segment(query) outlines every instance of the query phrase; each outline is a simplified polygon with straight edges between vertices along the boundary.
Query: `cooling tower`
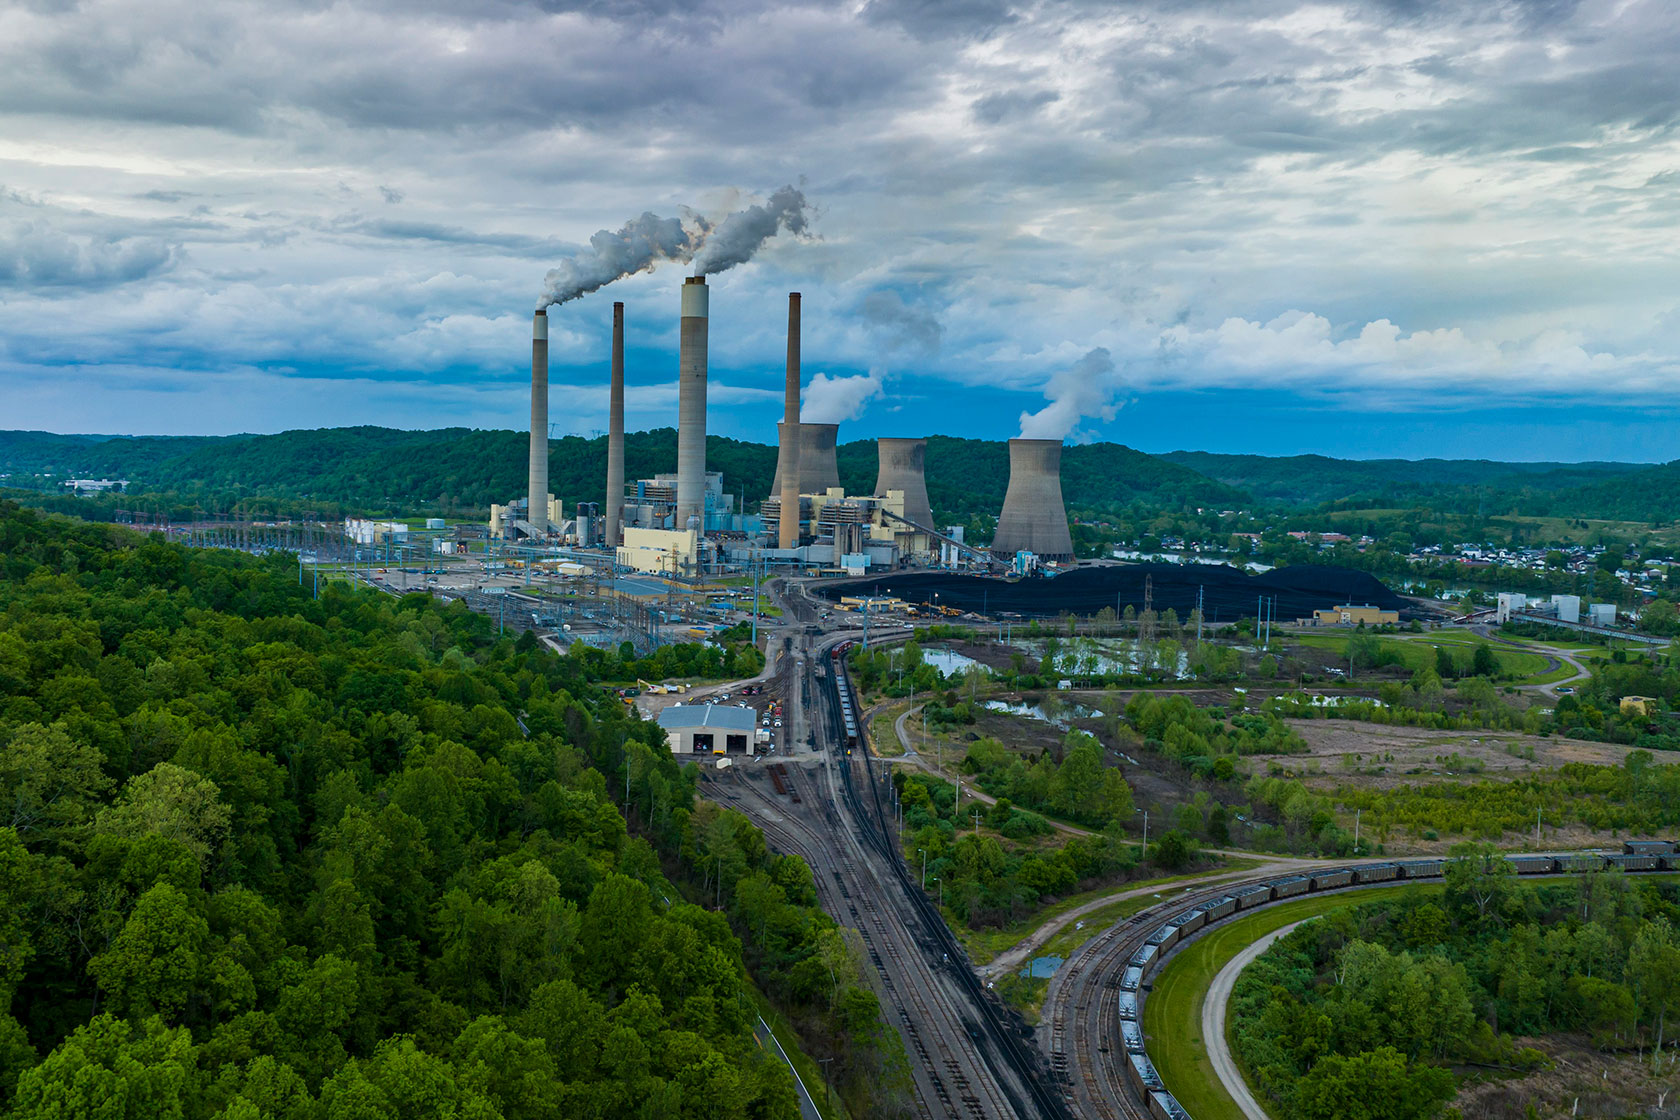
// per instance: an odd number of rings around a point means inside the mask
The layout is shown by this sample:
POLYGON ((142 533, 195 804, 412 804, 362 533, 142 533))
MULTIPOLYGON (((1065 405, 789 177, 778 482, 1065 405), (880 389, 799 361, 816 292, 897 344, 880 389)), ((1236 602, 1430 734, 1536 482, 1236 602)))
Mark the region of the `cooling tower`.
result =
POLYGON ((709 292, 703 277, 688 277, 682 287, 679 350, 679 399, 677 491, 674 529, 683 530, 693 518, 703 531, 704 525, 704 496, 706 449, 706 398, 709 292))
POLYGON ((620 543, 620 527, 624 494, 624 358, 623 354, 624 304, 616 301, 613 306, 613 324, 610 375, 609 425, 606 488, 605 543, 607 547, 616 549, 620 543))
POLYGON ((798 481, 801 456, 799 416, 800 404, 800 292, 789 293, 784 422, 778 427, 779 449, 777 486, 772 492, 780 495, 778 534, 779 548, 794 549, 799 544, 800 510, 798 481), (793 433, 793 439, 785 438, 788 431, 793 433))
MULTIPOLYGON (((823 493, 830 488, 839 486, 836 458, 836 445, 838 424, 816 424, 801 422, 798 427, 799 460, 797 470, 799 494, 823 493)), ((770 493, 770 497, 781 497, 784 472, 780 454, 777 469, 770 493)), ((786 420, 777 424, 779 447, 787 447, 786 420)))
POLYGON ((878 442, 878 478, 875 490, 876 497, 886 497, 888 490, 902 490, 904 494, 904 517, 920 526, 931 529, 933 520, 925 483, 924 462, 926 439, 880 438, 878 442))
POLYGON ((991 550, 1001 558, 1013 557, 1017 552, 1028 551, 1048 560, 1071 560, 1073 549, 1063 500, 1059 474, 1062 443, 1058 440, 1016 438, 1009 441, 1010 479, 991 550))
POLYGON ((540 309, 535 312, 533 324, 531 401, 531 420, 529 448, 527 519, 535 536, 544 537, 547 531, 548 459, 548 337, 546 312, 540 309))

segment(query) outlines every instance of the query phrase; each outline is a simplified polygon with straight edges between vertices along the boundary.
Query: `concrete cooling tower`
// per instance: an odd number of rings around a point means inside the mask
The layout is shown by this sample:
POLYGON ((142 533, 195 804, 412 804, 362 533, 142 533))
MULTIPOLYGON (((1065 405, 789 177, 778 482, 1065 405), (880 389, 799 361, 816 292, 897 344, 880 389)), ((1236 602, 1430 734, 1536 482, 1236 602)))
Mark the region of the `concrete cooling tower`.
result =
POLYGON ((1029 551, 1046 560, 1071 561, 1073 551, 1059 476, 1062 443, 1058 440, 1016 438, 1009 441, 1010 475, 1006 496, 991 550, 1001 558, 1013 557, 1017 552, 1029 551))
MULTIPOLYGON (((836 456, 836 447, 838 424, 799 423, 798 432, 798 474, 800 494, 823 493, 830 488, 839 486, 836 456)), ((776 474, 768 497, 780 498, 783 473, 783 456, 779 453, 776 474)), ((789 445, 786 439, 786 421, 778 422, 778 446, 783 449, 789 445)))
POLYGON ((917 438, 881 438, 877 440, 879 465, 875 496, 884 498, 890 490, 902 490, 905 497, 904 517, 920 526, 931 529, 933 520, 925 483, 924 464, 926 439, 917 438))

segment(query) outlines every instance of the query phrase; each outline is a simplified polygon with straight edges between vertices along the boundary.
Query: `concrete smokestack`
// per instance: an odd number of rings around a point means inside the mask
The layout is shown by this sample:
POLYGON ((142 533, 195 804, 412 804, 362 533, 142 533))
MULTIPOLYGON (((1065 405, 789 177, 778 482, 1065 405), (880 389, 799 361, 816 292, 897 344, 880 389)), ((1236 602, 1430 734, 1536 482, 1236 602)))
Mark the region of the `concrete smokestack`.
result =
POLYGON ((697 519, 703 531, 706 448, 706 392, 709 310, 709 290, 703 277, 687 277, 682 289, 679 352, 679 399, 677 493, 675 528, 682 531, 692 519, 697 519))
POLYGON ((1018 438, 1009 440, 1010 476, 1005 500, 994 537, 992 552, 1005 560, 1022 551, 1029 551, 1046 560, 1071 561, 1073 551, 1059 476, 1062 445, 1060 440, 1018 438))
POLYGON ((879 438, 878 443, 878 478, 874 495, 884 498, 889 490, 904 491, 904 517, 918 525, 933 528, 933 520, 925 482, 924 464, 926 440, 921 438, 879 438))
MULTIPOLYGON (((797 472, 799 494, 821 493, 840 485, 837 471, 836 448, 838 424, 799 423, 797 438, 800 450, 797 472)), ((769 497, 781 497, 785 474, 779 455, 777 470, 769 497)), ((787 433, 786 420, 777 425, 779 446, 787 446, 787 433)))
POLYGON ((779 546, 784 549, 794 548, 799 544, 800 510, 798 482, 800 474, 801 448, 799 419, 801 374, 800 370, 801 350, 800 328, 801 294, 793 291, 789 296, 784 420, 778 431, 781 454, 778 468, 780 479, 779 546))
POLYGON ((528 482, 528 520, 536 537, 545 536, 547 531, 548 457, 548 322, 545 310, 536 310, 533 322, 531 412, 528 482))
POLYGON ((616 550, 621 542, 621 524, 624 493, 624 354, 624 304, 616 301, 613 306, 613 325, 610 376, 609 424, 605 516, 605 545, 616 550))

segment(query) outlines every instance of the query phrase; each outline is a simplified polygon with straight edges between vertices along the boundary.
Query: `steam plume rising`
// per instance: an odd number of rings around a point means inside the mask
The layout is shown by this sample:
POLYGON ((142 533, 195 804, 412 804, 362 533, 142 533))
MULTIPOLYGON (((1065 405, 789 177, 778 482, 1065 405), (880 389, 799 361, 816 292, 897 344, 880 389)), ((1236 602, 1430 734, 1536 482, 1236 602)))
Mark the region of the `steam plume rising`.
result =
POLYGON ((649 211, 615 231, 600 230, 590 238, 590 252, 580 253, 547 273, 538 309, 568 301, 592 292, 619 278, 652 269, 661 260, 689 261, 705 237, 705 227, 689 228, 676 218, 662 218, 649 211))
POLYGON ((807 233, 809 206, 802 192, 790 185, 775 191, 765 205, 753 205, 730 214, 704 237, 704 243, 693 257, 697 275, 708 275, 723 271, 749 260, 766 241, 782 229, 797 235, 807 233))
POLYGON ((1120 406, 1115 399, 1121 387, 1113 359, 1107 349, 1099 347, 1088 352, 1071 367, 1054 375, 1043 392, 1050 403, 1036 413, 1023 412, 1020 416, 1021 438, 1062 440, 1075 433, 1078 423, 1088 416, 1107 421, 1113 419, 1120 406))
POLYGON ((869 374, 844 377, 832 377, 826 374, 817 374, 806 386, 801 413, 802 422, 808 424, 836 424, 857 418, 866 403, 883 392, 884 384, 881 374, 873 371, 869 374))

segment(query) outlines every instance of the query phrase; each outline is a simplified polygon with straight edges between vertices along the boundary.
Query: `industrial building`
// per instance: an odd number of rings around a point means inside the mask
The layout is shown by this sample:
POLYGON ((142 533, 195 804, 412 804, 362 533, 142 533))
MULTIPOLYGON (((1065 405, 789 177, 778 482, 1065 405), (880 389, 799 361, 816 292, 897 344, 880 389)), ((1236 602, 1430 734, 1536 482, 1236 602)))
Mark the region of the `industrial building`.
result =
POLYGON ((1397 610, 1382 609, 1370 604, 1355 605, 1348 604, 1315 610, 1311 618, 1299 620, 1301 625, 1355 627, 1362 625, 1369 627, 1399 624, 1399 615, 1397 610))
POLYGON ((658 714, 658 725, 665 731, 670 751, 676 756, 737 754, 748 755, 753 754, 756 731, 756 713, 752 708, 715 704, 679 704, 665 709, 658 714))
POLYGON ((626 526, 623 531, 622 541, 615 553, 617 564, 634 571, 675 576, 691 576, 701 571, 699 531, 693 529, 673 530, 626 526))
POLYGON ((548 489, 548 313, 539 309, 533 318, 531 415, 527 494, 506 505, 492 505, 489 532, 494 538, 609 548, 620 562, 636 570, 695 576, 723 562, 759 562, 849 573, 904 567, 986 568, 1001 560, 1019 573, 1074 559, 1060 484, 1060 441, 1010 440, 1010 482, 991 553, 979 552, 965 543, 961 527, 934 528, 925 475, 926 439, 884 438, 877 441, 878 473, 872 494, 847 494, 840 485, 836 457, 838 425, 800 419, 800 293, 789 293, 786 381, 775 478, 756 515, 746 514, 740 495, 726 491, 722 473, 706 470, 709 290, 703 276, 686 277, 680 292, 677 470, 629 482, 624 477, 624 306, 613 304, 605 510, 580 502, 572 519, 548 489))

